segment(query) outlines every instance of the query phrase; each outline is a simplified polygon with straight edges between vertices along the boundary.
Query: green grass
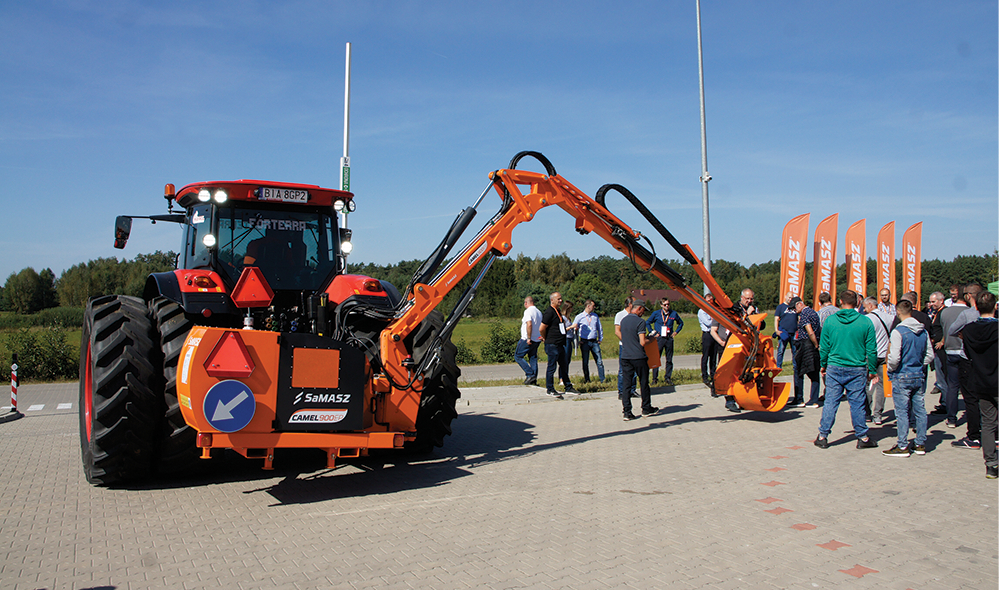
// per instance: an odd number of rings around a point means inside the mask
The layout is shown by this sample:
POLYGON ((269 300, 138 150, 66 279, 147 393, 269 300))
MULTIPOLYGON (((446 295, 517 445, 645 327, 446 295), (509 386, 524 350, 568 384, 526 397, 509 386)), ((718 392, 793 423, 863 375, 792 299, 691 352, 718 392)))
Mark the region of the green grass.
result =
MULTIPOLYGON (((520 318, 466 318, 458 323, 452 335, 452 341, 456 343, 463 341, 470 347, 477 357, 481 357, 482 347, 488 340, 490 326, 496 321, 500 321, 503 326, 514 330, 519 333, 520 327, 520 318)), ((684 329, 675 339, 674 354, 688 354, 689 342, 696 339, 700 344, 701 334, 696 314, 680 314, 684 324, 684 329)), ((601 347, 602 357, 607 358, 616 358, 618 354, 618 340, 614 332, 614 325, 613 316, 601 318, 602 328, 604 336, 601 347)), ((543 347, 538 347, 539 361, 547 360, 543 347)), ((572 359, 582 359, 578 346, 572 359)))
MULTIPOLYGON (((607 373, 605 382, 601 383, 595 380, 588 383, 583 383, 582 376, 572 376, 571 380, 575 389, 582 393, 594 393, 617 390, 618 373, 607 373)), ((672 382, 676 385, 697 384, 701 383, 701 375, 699 369, 674 369, 672 382)), ((507 380, 481 380, 459 383, 460 388, 519 386, 523 384, 523 379, 511 379, 507 380)))
MULTIPOLYGON (((480 319, 467 318, 459 322, 452 336, 453 343, 462 340, 479 356, 483 345, 487 342, 490 327, 497 318, 480 319)), ((701 337, 697 319, 694 315, 682 314, 685 325, 684 329, 676 339, 675 346, 675 354, 686 354, 688 340, 701 337)), ((602 343, 602 355, 606 358, 616 358, 618 354, 618 342, 614 334, 613 317, 602 318, 602 326, 605 337, 602 343)), ((10 353, 6 346, 4 335, 8 330, 0 330, 0 365, 5 371, 10 361, 10 353)), ((78 355, 82 330, 79 328, 67 329, 67 341, 78 355)), ((520 319, 500 318, 501 323, 506 327, 519 331, 520 319)), ((539 361, 547 360, 543 347, 539 347, 539 361)), ((577 349, 572 359, 577 360, 581 358, 579 349, 577 349)), ((700 382, 700 376, 690 382, 700 382)), ((505 382, 500 385, 514 384, 505 382)))

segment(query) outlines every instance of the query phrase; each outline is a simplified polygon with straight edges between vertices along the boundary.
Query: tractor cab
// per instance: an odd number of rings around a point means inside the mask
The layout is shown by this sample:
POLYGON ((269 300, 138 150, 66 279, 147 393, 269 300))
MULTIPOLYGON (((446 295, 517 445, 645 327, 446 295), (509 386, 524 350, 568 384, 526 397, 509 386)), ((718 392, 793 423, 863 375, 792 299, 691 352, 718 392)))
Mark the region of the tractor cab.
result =
POLYGON ((343 271, 344 266, 336 214, 329 208, 304 208, 292 210, 286 207, 234 201, 223 203, 199 203, 190 207, 187 219, 181 266, 186 269, 208 268, 219 273, 228 284, 235 285, 245 267, 252 266, 260 269, 271 288, 277 291, 319 291, 332 275, 343 271))
MULTIPOLYGON (((184 305, 187 311, 195 313, 208 309, 213 313, 233 313, 236 309, 226 300, 246 267, 257 267, 274 293, 276 306, 301 305, 304 296, 323 291, 337 275, 343 274, 351 247, 349 229, 340 226, 338 215, 355 209, 352 193, 310 185, 249 180, 193 183, 176 192, 173 185, 166 185, 164 196, 170 207, 167 215, 147 216, 153 221, 169 221, 184 224, 184 234, 177 272, 152 274, 146 288, 148 298, 159 293, 184 305), (177 203, 184 211, 172 208, 177 203)), ((116 222, 115 246, 123 249, 129 236, 132 216, 121 216, 116 222)))
POLYGON ((324 287, 334 275, 344 272, 346 248, 349 252, 349 230, 339 228, 337 213, 354 210, 353 194, 311 185, 242 180, 227 182, 196 183, 182 188, 174 198, 187 212, 181 267, 187 269, 205 268, 216 271, 231 288, 247 266, 258 267, 274 291, 315 292, 324 287))

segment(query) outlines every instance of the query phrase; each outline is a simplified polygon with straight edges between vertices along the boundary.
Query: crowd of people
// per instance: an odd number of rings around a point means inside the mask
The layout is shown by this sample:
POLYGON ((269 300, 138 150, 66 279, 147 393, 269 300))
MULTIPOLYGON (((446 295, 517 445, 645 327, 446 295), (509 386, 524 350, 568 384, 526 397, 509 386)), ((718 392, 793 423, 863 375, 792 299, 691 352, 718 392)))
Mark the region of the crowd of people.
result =
MULTIPOLYGON (((840 292, 836 305, 829 293, 820 293, 818 310, 789 293, 774 312, 774 359, 780 368, 787 352, 791 352, 793 383, 789 407, 822 409, 815 446, 826 450, 840 402, 847 400, 858 449, 879 447, 867 425, 882 426, 887 420, 885 391, 890 384, 897 441, 881 454, 891 457, 908 457, 927 453, 928 413, 925 406, 925 395, 937 396, 937 405, 929 414, 944 416, 947 428, 959 427, 959 398, 965 403, 966 436, 951 443, 953 447, 983 451, 987 478, 997 478, 998 365, 997 297, 977 284, 952 286, 949 299, 939 292, 931 293, 926 311, 920 309, 917 292, 904 293, 894 305, 888 288, 880 290, 879 297, 863 297, 852 291, 840 292), (805 378, 810 380, 809 397, 804 397, 805 378), (928 390, 933 369, 933 388, 928 390)), ((537 308, 532 297, 526 297, 515 358, 525 373, 525 385, 537 385, 537 351, 543 341, 547 359, 545 393, 556 398, 578 394, 569 378, 569 361, 577 344, 583 359, 583 382, 590 382, 589 357, 594 358, 600 383, 606 381, 601 345, 605 335, 593 300, 587 300, 582 313, 572 317, 572 306, 554 292, 544 312, 537 308), (556 390, 556 374, 563 391, 556 390)), ((651 403, 650 386, 660 383, 659 358, 663 359, 662 384, 673 386, 674 339, 684 328, 684 322, 665 297, 645 320, 646 305, 629 296, 613 321, 619 344, 618 392, 626 422, 659 412, 651 403), (633 414, 632 401, 640 399, 640 415, 633 414), (649 359, 656 358, 650 381, 649 359)), ((701 376, 714 397, 724 396, 726 410, 741 412, 736 398, 715 392, 714 376, 729 334, 706 310, 698 311, 702 347, 701 376)), ((746 315, 758 313, 752 289, 743 290, 736 309, 746 315)))

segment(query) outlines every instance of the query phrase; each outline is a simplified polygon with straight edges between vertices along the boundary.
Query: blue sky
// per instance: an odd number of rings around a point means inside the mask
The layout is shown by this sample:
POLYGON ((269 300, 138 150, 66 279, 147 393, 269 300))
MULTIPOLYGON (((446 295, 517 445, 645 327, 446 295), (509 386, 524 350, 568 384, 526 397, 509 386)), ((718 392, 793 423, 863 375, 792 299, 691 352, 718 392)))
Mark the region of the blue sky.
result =
MULTIPOLYGON (((518 150, 542 151, 568 180, 592 195, 602 183, 621 183, 642 199, 679 239, 701 254, 701 159, 695 7, 694 0, 647 2, 132 2, 78 0, 0 3, 0 194, 5 228, 0 232, 0 280, 24 267, 63 269, 93 258, 179 249, 178 226, 137 221, 127 250, 112 249, 114 215, 163 213, 162 185, 244 177, 337 186, 342 148, 345 43, 352 42, 351 161, 358 211, 349 217, 356 238, 352 262, 390 263, 429 255, 459 211, 479 197, 490 171, 504 167, 518 150)), ((866 217, 870 257, 878 228, 895 219, 897 245, 908 225, 922 220, 924 258, 992 253, 998 245, 998 12, 996 1, 910 2, 705 2, 702 6, 710 182, 712 258, 751 264, 780 258, 780 229, 796 214, 812 213, 810 233, 827 214, 840 213, 840 259, 847 226, 866 217)), ((615 252, 598 237, 576 235, 572 218, 553 208, 514 231, 514 253, 545 256, 564 252, 578 260, 615 252)), ((608 199, 612 210, 645 231, 623 199, 608 199)), ((492 215, 496 202, 486 202, 479 219, 492 215)))

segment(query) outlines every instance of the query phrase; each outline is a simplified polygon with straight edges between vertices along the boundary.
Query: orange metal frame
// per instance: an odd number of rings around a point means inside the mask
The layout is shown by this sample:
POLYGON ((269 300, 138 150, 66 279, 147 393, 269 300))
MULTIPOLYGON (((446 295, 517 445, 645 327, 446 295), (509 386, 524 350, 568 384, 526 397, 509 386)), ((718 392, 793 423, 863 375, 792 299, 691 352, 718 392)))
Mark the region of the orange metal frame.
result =
MULTIPOLYGON (((512 169, 503 169, 490 174, 495 189, 502 199, 505 189, 514 202, 511 208, 494 223, 478 235, 438 276, 432 284, 418 284, 414 286, 408 308, 404 314, 383 331, 380 338, 383 368, 393 383, 408 383, 414 378, 402 361, 410 355, 402 342, 489 251, 500 256, 508 254, 512 247, 511 233, 518 224, 532 220, 540 209, 556 205, 575 218, 577 231, 597 234, 626 256, 631 256, 629 249, 614 236, 616 230, 623 231, 637 241, 642 236, 606 208, 562 177, 512 169), (527 194, 520 189, 528 186, 527 194)), ((721 393, 734 396, 743 408, 756 410, 779 411, 785 404, 789 394, 787 384, 777 384, 772 381, 781 371, 774 361, 770 338, 763 337, 757 328, 759 319, 745 318, 733 311, 732 302, 690 248, 684 245, 696 272, 716 299, 715 306, 688 286, 677 283, 654 267, 651 272, 719 322, 731 335, 717 375, 716 389, 721 393)), ((393 400, 397 404, 387 409, 390 420, 416 415, 420 392, 414 391, 393 400)))

